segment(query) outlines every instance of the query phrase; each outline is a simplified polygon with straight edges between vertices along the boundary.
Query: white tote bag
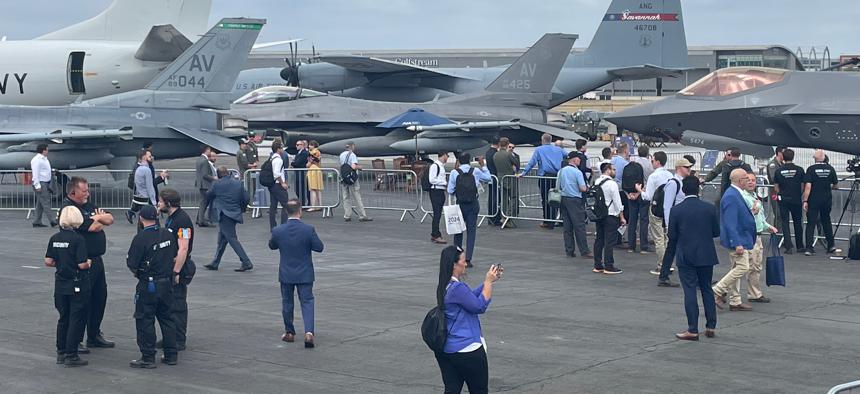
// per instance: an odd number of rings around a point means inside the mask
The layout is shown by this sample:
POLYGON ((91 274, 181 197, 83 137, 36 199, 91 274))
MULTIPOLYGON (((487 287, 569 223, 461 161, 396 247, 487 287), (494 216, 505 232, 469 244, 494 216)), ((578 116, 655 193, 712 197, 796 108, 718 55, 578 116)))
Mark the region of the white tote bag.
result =
POLYGON ((443 207, 447 234, 451 235, 463 233, 466 229, 466 225, 459 205, 447 205, 443 207))

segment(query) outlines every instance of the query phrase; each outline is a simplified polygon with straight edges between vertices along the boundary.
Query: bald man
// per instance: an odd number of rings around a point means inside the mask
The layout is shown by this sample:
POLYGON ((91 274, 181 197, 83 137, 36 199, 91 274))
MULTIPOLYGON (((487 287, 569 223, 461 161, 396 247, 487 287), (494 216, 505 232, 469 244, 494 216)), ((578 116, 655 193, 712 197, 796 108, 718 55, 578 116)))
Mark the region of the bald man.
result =
POLYGON ((713 287, 717 308, 724 309, 727 295, 730 296, 728 302, 732 311, 748 311, 753 309, 750 305, 743 303, 739 292, 733 290, 741 279, 749 272, 753 250, 756 242, 756 222, 753 214, 746 204, 743 197, 744 189, 748 182, 747 171, 738 167, 729 174, 731 183, 720 200, 720 237, 721 245, 730 250, 731 270, 713 287))

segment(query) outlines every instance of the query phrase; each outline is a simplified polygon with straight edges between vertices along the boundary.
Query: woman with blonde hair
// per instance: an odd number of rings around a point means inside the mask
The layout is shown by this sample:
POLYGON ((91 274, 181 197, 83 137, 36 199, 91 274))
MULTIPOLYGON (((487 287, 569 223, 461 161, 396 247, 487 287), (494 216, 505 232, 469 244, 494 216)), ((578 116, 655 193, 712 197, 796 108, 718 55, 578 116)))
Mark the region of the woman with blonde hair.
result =
POLYGON ((91 262, 87 257, 86 243, 82 236, 75 231, 84 221, 80 210, 73 206, 66 206, 61 211, 59 217, 60 231, 50 238, 45 257, 45 266, 56 267, 54 301, 60 315, 57 325, 57 364, 63 364, 67 367, 75 367, 87 365, 87 361, 80 359, 78 352, 78 344, 83 335, 88 312, 88 304, 90 287, 89 272, 91 262))
MULTIPOLYGON (((307 182, 310 193, 310 205, 314 207, 318 207, 322 205, 322 198, 323 182, 322 171, 320 170, 321 154, 318 148, 320 144, 316 141, 313 140, 308 143, 310 148, 309 155, 309 165, 307 173, 308 182, 307 182)), ((312 208, 307 210, 309 212, 320 211, 322 208, 312 208)))

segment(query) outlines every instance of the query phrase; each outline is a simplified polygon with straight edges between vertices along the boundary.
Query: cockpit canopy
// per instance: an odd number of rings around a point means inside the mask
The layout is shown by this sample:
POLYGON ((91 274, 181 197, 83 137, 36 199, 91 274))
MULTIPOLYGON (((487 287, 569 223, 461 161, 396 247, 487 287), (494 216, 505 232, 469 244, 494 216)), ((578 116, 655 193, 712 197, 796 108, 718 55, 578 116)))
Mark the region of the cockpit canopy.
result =
POLYGON ((678 94, 685 96, 708 97, 723 97, 773 84, 782 81, 787 73, 787 70, 761 67, 731 67, 717 70, 697 81, 679 92, 678 94))
POLYGON ((234 104, 268 104, 277 103, 295 100, 309 97, 322 96, 327 94, 319 92, 313 90, 289 86, 267 86, 250 92, 234 101, 234 104))

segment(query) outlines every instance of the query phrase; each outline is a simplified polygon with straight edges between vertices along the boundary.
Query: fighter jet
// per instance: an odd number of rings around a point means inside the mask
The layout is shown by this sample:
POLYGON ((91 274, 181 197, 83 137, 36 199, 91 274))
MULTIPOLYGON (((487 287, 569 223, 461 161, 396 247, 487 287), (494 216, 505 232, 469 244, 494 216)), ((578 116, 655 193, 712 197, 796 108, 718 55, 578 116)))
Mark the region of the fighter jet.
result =
POLYGON ((697 81, 675 95, 655 102, 643 104, 610 115, 605 118, 620 127, 639 133, 667 136, 675 140, 697 139, 700 144, 716 150, 733 143, 745 151, 744 147, 753 144, 770 148, 775 145, 823 149, 860 155, 860 101, 856 98, 860 87, 860 74, 845 72, 808 72, 756 67, 736 67, 718 70, 697 81))
POLYGON ((143 89, 86 101, 75 105, 54 107, 0 106, 0 169, 17 169, 26 167, 38 143, 48 142, 51 153, 51 161, 54 168, 65 169, 105 165, 110 168, 126 170, 133 165, 135 156, 145 142, 155 142, 159 157, 165 159, 197 156, 203 143, 223 152, 232 153, 237 150, 237 144, 228 133, 220 131, 222 117, 216 110, 230 108, 229 93, 265 21, 261 19, 230 18, 223 19, 160 73, 143 89))
POLYGON ((281 129, 285 141, 312 139, 321 143, 320 150, 324 153, 336 154, 341 152, 347 140, 354 141, 360 154, 374 156, 435 152, 442 151, 466 151, 486 146, 490 137, 503 131, 514 143, 533 143, 539 141, 540 134, 547 132, 556 136, 572 139, 580 137, 575 133, 547 125, 547 112, 552 99, 551 89, 577 36, 568 34, 548 34, 544 36, 484 90, 419 104, 412 103, 372 101, 334 96, 310 90, 291 87, 266 87, 252 92, 236 101, 230 111, 231 115, 247 119, 249 129, 281 129), (416 107, 451 120, 455 123, 411 130, 404 128, 390 130, 377 127, 380 123, 416 107))
MULTIPOLYGON (((552 90, 551 106, 555 106, 617 80, 647 79, 676 74, 688 68, 688 56, 680 0, 612 0, 586 52, 566 56, 565 64, 552 90)), ((285 69, 268 69, 246 70, 240 77, 237 88, 276 84, 265 80, 278 80, 280 75, 293 86, 349 97, 384 101, 421 102, 482 91, 505 70, 507 66, 488 68, 432 68, 371 57, 348 55, 318 56, 313 63, 299 64, 294 58, 285 69)))

